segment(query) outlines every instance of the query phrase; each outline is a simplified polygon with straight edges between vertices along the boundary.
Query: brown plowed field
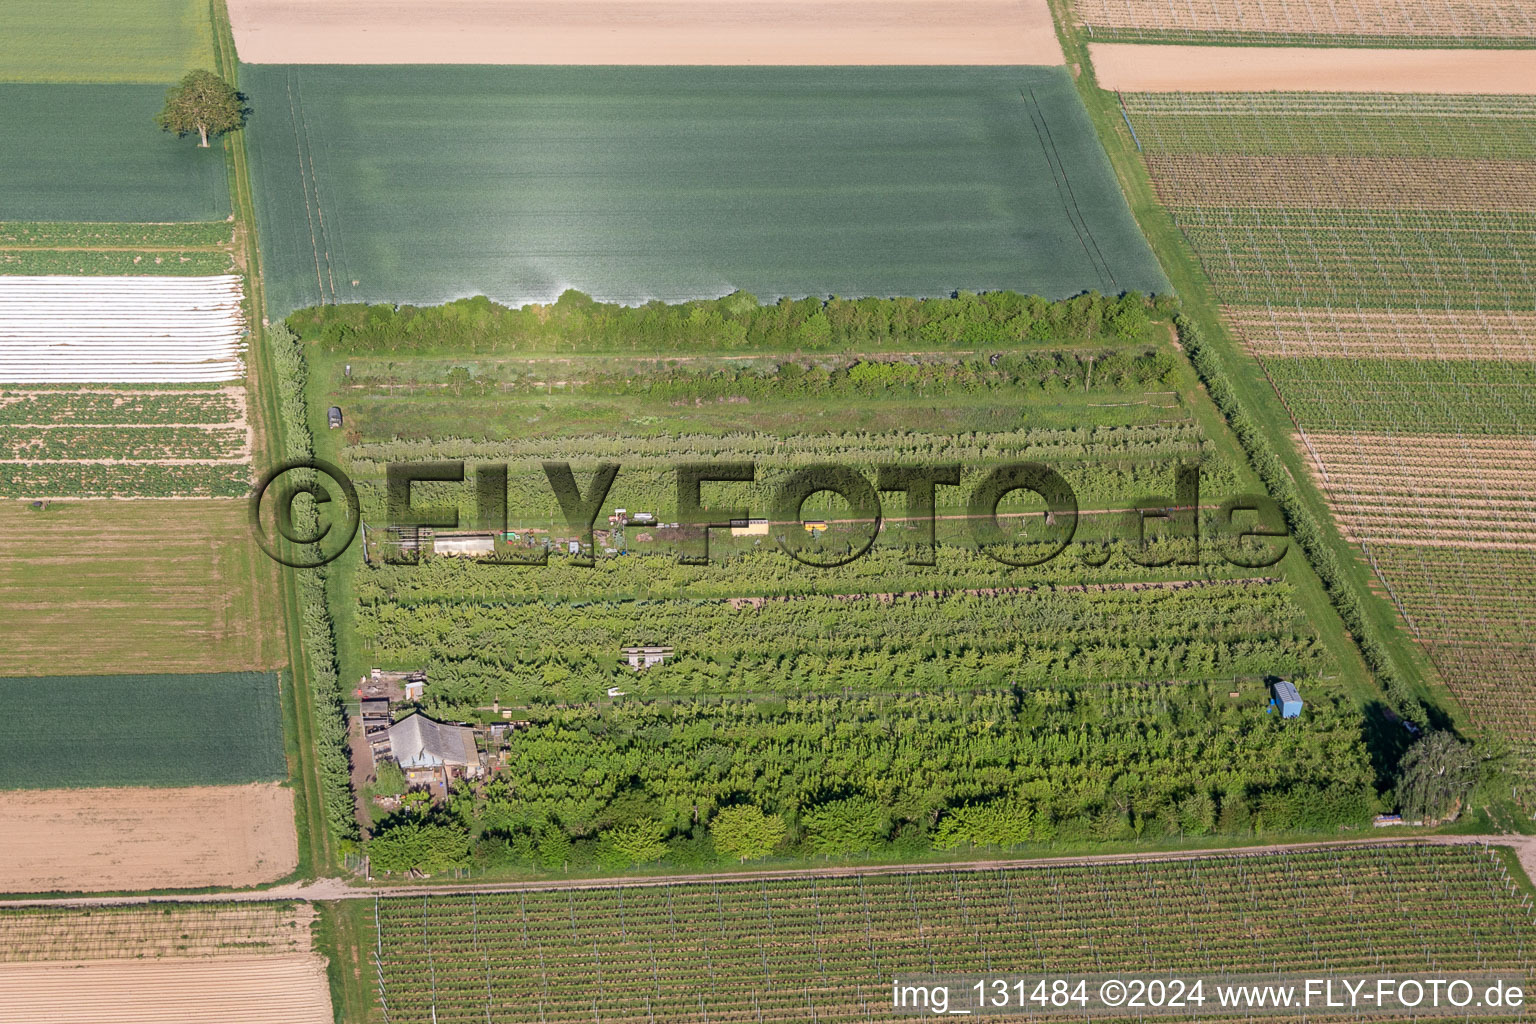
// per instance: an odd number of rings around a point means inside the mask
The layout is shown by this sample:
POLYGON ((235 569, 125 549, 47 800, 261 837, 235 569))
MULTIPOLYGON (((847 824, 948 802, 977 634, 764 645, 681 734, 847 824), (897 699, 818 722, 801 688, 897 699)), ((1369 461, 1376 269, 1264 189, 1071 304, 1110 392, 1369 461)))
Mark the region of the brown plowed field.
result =
POLYGON ((222 500, 54 501, 41 510, 19 501, 0 502, 0 607, 6 611, 5 675, 64 675, 252 670, 274 668, 282 662, 283 639, 275 566, 252 541, 245 502, 222 500))
POLYGON ((1224 318, 1242 343, 1259 356, 1433 359, 1496 359, 1520 361, 1536 361, 1536 314, 1498 311, 1351 311, 1324 309, 1259 309, 1247 307, 1224 307, 1224 318))
POLYGON ((961 5, 929 0, 230 0, 229 6, 239 58, 246 63, 378 64, 728 65, 964 65, 1063 64, 1046 0, 969 0, 961 5))
POLYGON ((6 964, 0 967, 0 1024, 287 1024, 331 1024, 333 1019, 324 961, 313 953, 142 960, 117 960, 6 964))
POLYGON ((1229 47, 1194 45, 1091 44, 1090 54, 1101 87, 1129 92, 1260 92, 1266 91, 1479 94, 1536 94, 1536 57, 1527 50, 1421 49, 1355 49, 1288 47, 1229 47))
POLYGON ((1330 155, 1168 154, 1152 153, 1145 158, 1156 190, 1166 204, 1177 206, 1285 207, 1456 210, 1529 210, 1536 206, 1536 162, 1395 157, 1387 158, 1330 155))
POLYGON ((1297 437, 1345 535, 1355 541, 1521 551, 1536 550, 1536 443, 1528 438, 1464 438, 1449 436, 1376 436, 1309 432, 1297 437))
POLYGON ((1079 23, 1092 26, 1150 29, 1175 29, 1205 32, 1253 32, 1363 35, 1521 37, 1536 36, 1536 15, 1525 0, 1358 0, 1344 4, 1333 0, 1280 0, 1266 4, 1229 0, 1074 0, 1074 12, 1079 23))
POLYGON ((12 892, 88 891, 252 885, 281 879, 298 866, 292 791, 274 782, 241 786, 182 788, 124 788, 0 791, 0 836, 4 836, 4 858, 0 889, 12 892))

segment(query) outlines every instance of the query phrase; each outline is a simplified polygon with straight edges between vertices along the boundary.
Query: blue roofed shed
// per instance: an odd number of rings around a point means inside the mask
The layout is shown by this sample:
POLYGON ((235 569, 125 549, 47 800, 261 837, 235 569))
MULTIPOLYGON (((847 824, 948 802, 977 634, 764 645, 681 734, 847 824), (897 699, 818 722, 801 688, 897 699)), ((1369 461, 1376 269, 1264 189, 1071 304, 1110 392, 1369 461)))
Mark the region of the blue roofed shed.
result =
POLYGON ((1278 708, 1283 718, 1293 718, 1300 717, 1303 707, 1303 701, 1293 683, 1283 680, 1279 680, 1274 683, 1271 705, 1278 708))

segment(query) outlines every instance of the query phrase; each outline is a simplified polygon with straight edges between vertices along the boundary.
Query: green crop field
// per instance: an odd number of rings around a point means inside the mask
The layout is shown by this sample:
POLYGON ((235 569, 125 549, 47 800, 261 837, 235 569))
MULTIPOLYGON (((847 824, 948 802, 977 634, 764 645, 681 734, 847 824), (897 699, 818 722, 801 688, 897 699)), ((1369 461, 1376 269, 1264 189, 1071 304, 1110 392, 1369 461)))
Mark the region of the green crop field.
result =
POLYGON ((1086 290, 1166 292, 1167 284, 1132 220, 1066 70, 1058 68, 512 68, 251 66, 241 76, 256 110, 249 131, 270 311, 276 316, 318 302, 436 302, 477 293, 514 304, 552 299, 567 287, 626 303, 719 296, 738 289, 761 295, 942 295, 958 289, 1010 288, 1059 298, 1086 290))
POLYGON ((1187 974, 1340 972, 1402 973, 1530 970, 1536 934, 1520 894, 1495 855, 1473 847, 1399 846, 1151 863, 784 880, 390 899, 327 907, 326 915, 349 914, 357 947, 372 961, 360 974, 372 993, 371 1021, 465 1023, 494 1019, 561 1021, 865 1021, 891 1015, 891 978, 922 974, 1051 976, 1114 971, 1187 974))
POLYGON ((1377 586, 1476 725, 1502 735, 1514 744, 1516 770, 1536 776, 1536 723, 1522 709, 1536 693, 1531 625, 1511 597, 1536 570, 1529 440, 1535 429, 1536 318, 1536 198, 1521 181, 1536 168, 1536 102, 1528 97, 1269 93, 1124 96, 1155 189, 1198 256, 1223 303, 1226 321, 1282 404, 1307 467, 1323 490, 1341 529, 1377 577, 1377 586))
MULTIPOLYGON (((534 317, 474 300, 431 310, 323 306, 288 319, 307 341, 311 427, 321 451, 352 475, 361 491, 370 562, 350 551, 331 580, 343 679, 377 668, 427 671, 426 709, 442 719, 494 718, 493 705, 528 723, 493 786, 473 798, 472 817, 525 839, 555 828, 579 840, 576 863, 627 864, 592 837, 631 827, 657 828, 668 844, 628 863, 711 861, 704 823, 717 809, 746 801, 796 824, 784 851, 853 854, 899 842, 908 857, 933 849, 935 819, 966 804, 989 816, 1020 808, 1026 820, 1002 846, 1061 837, 1110 840, 1178 833, 1327 830, 1365 819, 1374 800, 1364 707, 1370 691, 1330 620, 1315 618, 1317 584, 1294 554, 1264 569, 1228 564, 1212 546, 1154 540, 1162 564, 1137 564, 1124 533, 1124 508, 1148 495, 1172 495, 1176 464, 1198 465, 1205 538, 1221 500, 1256 485, 1150 308, 1139 300, 1050 303, 1002 293, 948 300, 754 303, 738 298, 626 311, 569 297, 534 317), (756 484, 714 484, 707 500, 766 516, 773 485, 794 467, 837 461, 873 478, 878 464, 960 463, 962 487, 939 487, 936 565, 910 565, 915 533, 900 495, 887 495, 886 521, 865 557, 837 568, 800 567, 765 537, 712 535, 710 566, 679 565, 685 530, 607 524, 614 506, 676 519, 675 464, 711 460, 755 462, 756 484), (509 555, 554 553, 545 567, 511 568, 448 558, 393 566, 382 491, 386 462, 460 458, 508 465, 509 555), (1057 468, 1085 511, 1069 552, 1041 567, 1006 567, 979 550, 965 493, 992 468, 1026 458, 1057 468), (570 539, 539 466, 546 459, 570 459, 582 484, 599 461, 621 464, 598 520, 592 569, 564 556, 570 539), (1314 705, 1305 729, 1264 713, 1267 678, 1299 679, 1314 705), (622 663, 620 648, 638 643, 674 647, 668 662, 638 674, 622 663), (853 809, 874 819, 832 838, 815 821, 853 809), (1217 778, 1206 754, 1218 741, 1227 754, 1217 778), (328 406, 343 408, 345 430, 325 428, 328 406), (784 354, 801 337, 824 352, 784 354), (690 353, 681 349, 687 330, 706 333, 690 353)), ((846 553, 848 505, 820 495, 801 514, 831 523, 814 556, 846 553)), ((418 504, 451 504, 474 527, 474 490, 423 483, 412 490, 418 504)), ((534 864, 486 834, 491 865, 534 864)))
POLYGON ((112 786, 181 786, 230 784, 286 779, 276 674, 236 672, 211 674, 0 678, 0 702, 6 709, 5 745, 11 754, 0 769, 0 789, 112 786))
POLYGON ((168 85, 190 70, 212 66, 212 36, 208 4, 200 0, 50 0, 46 4, 25 0, 0 0, 0 81, 28 82, 157 83, 168 85))
MULTIPOLYGON (((220 149, 199 150, 194 139, 178 139, 161 131, 152 119, 164 104, 165 86, 149 85, 24 84, 0 83, 0 214, 6 221, 220 221, 230 213, 225 163, 220 149)), ((33 272, 56 272, 39 267, 33 272)))

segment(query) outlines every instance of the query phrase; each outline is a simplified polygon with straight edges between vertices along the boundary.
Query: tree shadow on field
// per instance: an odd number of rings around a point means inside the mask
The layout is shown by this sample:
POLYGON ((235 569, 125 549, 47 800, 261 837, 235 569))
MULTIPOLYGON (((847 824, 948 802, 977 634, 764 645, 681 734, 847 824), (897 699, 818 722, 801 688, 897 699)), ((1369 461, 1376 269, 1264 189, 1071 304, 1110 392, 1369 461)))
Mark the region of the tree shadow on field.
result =
POLYGON ((1371 701, 1365 708, 1364 738, 1375 775, 1375 786, 1379 792, 1389 789, 1395 785, 1402 756, 1417 738, 1406 722, 1382 701, 1371 701))

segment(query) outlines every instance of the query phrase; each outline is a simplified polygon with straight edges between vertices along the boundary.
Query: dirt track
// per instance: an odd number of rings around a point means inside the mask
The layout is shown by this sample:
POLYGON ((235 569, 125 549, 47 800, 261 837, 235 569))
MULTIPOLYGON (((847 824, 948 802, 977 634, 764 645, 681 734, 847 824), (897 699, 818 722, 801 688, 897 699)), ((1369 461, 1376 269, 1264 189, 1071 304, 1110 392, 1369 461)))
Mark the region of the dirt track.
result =
POLYGON ((930 0, 327 0, 230 0, 229 7, 240 60, 249 63, 380 64, 713 65, 996 65, 1064 63, 1045 0, 971 0, 959 5, 930 0))
POLYGON ((1179 46, 1123 44, 1093 44, 1089 51, 1099 82, 1104 88, 1132 92, 1177 92, 1274 91, 1478 94, 1536 94, 1536 61, 1529 50, 1417 50, 1260 47, 1179 46))
POLYGON ((1407 836, 1373 835, 1366 838, 1203 850, 1162 851, 947 863, 831 866, 824 868, 727 872, 699 874, 553 880, 496 884, 426 884, 415 886, 354 886, 336 877, 248 892, 155 896, 83 897, 52 900, 0 900, 0 907, 17 906, 78 907, 200 902, 236 902, 273 900, 332 901, 475 892, 485 893, 626 888, 817 877, 822 878, 961 871, 1044 868, 1064 865, 1129 863, 1272 854, 1287 851, 1407 843, 1438 845, 1499 845, 1513 848, 1528 876, 1536 877, 1536 836, 1502 835, 1451 836, 1407 836))

